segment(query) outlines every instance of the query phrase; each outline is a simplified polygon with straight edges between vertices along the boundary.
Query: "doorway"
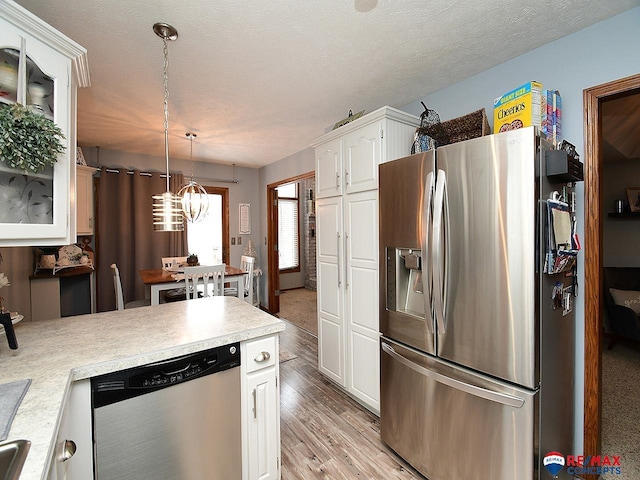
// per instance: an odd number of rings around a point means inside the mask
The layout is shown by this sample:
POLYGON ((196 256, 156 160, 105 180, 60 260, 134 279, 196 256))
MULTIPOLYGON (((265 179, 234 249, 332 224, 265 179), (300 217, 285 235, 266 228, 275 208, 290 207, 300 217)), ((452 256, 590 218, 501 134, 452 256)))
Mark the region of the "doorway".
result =
POLYGON ((584 455, 599 455, 601 446, 602 392, 601 338, 603 322, 602 313, 603 300, 602 295, 602 269, 603 265, 602 252, 602 236, 603 220, 601 216, 602 206, 602 162, 603 147, 601 125, 600 103, 607 98, 640 88, 640 75, 635 75, 587 89, 583 93, 585 116, 584 120, 585 130, 585 249, 585 265, 584 269, 585 285, 584 394, 584 455))
POLYGON ((315 178, 315 172, 310 172, 289 178, 267 185, 267 240, 268 262, 268 275, 267 279, 268 283, 268 309, 269 313, 276 314, 280 311, 280 275, 278 241, 279 222, 278 205, 278 187, 288 184, 315 178))

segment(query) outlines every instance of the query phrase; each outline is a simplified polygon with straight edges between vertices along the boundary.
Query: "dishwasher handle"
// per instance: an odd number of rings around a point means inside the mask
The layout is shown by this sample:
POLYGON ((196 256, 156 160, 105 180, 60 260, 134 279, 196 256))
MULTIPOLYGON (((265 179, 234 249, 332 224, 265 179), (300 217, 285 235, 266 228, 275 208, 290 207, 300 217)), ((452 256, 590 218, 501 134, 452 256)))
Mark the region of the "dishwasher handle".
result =
POLYGON ((98 408, 131 398, 154 392, 161 389, 239 366, 240 362, 240 343, 236 343, 160 361, 145 365, 102 375, 91 379, 92 398, 93 408, 98 408))
POLYGON ((164 371, 164 370, 161 372, 167 375, 174 375, 188 371, 191 367, 193 365, 189 362, 183 367, 173 371, 164 371))

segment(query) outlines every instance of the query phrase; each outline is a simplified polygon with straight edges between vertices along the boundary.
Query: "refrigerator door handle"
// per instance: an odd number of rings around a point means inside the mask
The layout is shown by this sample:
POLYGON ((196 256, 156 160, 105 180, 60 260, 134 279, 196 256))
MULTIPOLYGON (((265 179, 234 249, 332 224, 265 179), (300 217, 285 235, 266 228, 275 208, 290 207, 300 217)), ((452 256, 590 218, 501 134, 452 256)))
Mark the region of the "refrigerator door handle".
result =
POLYGON ((446 298, 445 292, 446 286, 446 275, 447 263, 442 261, 446 256, 446 244, 443 246, 443 237, 448 233, 443 224, 449 216, 445 215, 446 203, 446 173, 442 170, 438 170, 436 181, 434 200, 433 227, 433 254, 432 265, 434 309, 439 334, 446 334, 445 311, 444 307, 446 298))
POLYGON ((423 286, 423 294, 425 306, 425 322, 429 333, 433 333, 432 321, 429 321, 433 310, 433 297, 432 280, 433 262, 430 256, 431 238, 429 228, 431 217, 433 194, 434 176, 434 172, 429 172, 426 177, 423 197, 422 214, 421 256, 422 262, 423 286))
POLYGON ((381 341, 381 346, 384 352, 391 356, 395 360, 420 374, 450 387, 481 398, 498 403, 516 408, 522 407, 525 403, 525 399, 511 395, 492 391, 487 389, 463 382, 428 369, 414 363, 396 352, 391 345, 381 341))

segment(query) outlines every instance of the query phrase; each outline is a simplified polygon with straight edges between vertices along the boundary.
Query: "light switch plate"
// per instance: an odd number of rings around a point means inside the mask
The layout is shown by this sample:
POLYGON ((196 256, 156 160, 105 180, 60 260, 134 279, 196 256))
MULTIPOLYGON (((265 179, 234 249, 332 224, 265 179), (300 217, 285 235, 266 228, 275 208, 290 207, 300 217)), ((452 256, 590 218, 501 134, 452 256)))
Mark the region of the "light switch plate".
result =
POLYGON ((240 245, 242 244, 242 237, 240 236, 238 237, 237 238, 237 244, 240 245))
POLYGON ((236 243, 236 239, 235 237, 231 237, 231 245, 235 245, 236 243))

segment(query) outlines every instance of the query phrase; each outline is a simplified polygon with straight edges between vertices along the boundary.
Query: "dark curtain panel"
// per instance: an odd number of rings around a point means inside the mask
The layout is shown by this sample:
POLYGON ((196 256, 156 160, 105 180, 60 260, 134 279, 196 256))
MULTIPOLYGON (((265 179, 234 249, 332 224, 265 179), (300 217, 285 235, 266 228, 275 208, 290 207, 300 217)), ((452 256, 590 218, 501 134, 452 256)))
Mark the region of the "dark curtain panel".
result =
MULTIPOLYGON (((139 171, 119 169, 119 174, 106 171, 111 169, 103 167, 100 173, 98 192, 97 219, 96 258, 97 265, 96 272, 97 311, 114 310, 116 305, 111 264, 115 263, 119 268, 123 290, 124 302, 143 299, 145 295, 144 285, 138 273, 142 269, 161 268, 161 257, 186 255, 186 232, 154 232, 152 220, 152 195, 166 192, 166 181, 159 173, 143 174, 139 171)), ((171 173, 170 190, 174 193, 178 191, 183 182, 183 174, 171 173)))

